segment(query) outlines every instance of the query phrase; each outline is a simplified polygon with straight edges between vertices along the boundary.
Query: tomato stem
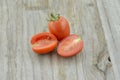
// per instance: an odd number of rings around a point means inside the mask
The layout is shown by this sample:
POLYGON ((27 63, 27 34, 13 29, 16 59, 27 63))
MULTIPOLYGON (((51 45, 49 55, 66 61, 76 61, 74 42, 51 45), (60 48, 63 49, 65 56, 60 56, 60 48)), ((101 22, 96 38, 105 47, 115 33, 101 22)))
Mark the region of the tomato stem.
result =
POLYGON ((59 20, 60 16, 60 14, 53 15, 55 14, 51 13, 50 16, 49 22, 50 21, 55 21, 59 20))

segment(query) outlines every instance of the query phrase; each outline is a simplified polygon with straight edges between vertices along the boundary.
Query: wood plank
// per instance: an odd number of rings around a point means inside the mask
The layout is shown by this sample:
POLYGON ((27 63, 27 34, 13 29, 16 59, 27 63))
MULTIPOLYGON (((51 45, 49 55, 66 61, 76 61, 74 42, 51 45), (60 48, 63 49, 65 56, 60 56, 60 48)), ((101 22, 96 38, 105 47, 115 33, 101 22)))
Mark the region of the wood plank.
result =
POLYGON ((18 1, 12 0, 1 0, 0 3, 0 79, 3 80, 115 80, 114 74, 111 62, 108 61, 109 54, 108 53, 106 37, 107 32, 104 32, 103 24, 101 22, 101 18, 98 11, 97 5, 95 1, 96 0, 59 0, 16 0, 18 1), (31 49, 31 47, 30 40, 33 35, 39 33, 39 32, 48 31, 47 24, 47 19, 50 12, 59 13, 67 18, 70 24, 71 28, 71 33, 75 33, 82 37, 84 41, 85 46, 82 52, 74 57, 68 58, 67 59, 62 57, 57 54, 56 50, 46 55, 40 55, 34 54, 34 53, 31 49))
POLYGON ((120 5, 119 0, 113 0, 115 1, 109 0, 111 1, 103 0, 104 1, 97 0, 98 9, 99 9, 100 16, 102 23, 103 28, 105 33, 106 40, 108 45, 108 48, 112 62, 113 66, 115 72, 116 80, 119 80, 120 78, 120 67, 119 62, 120 64, 120 58, 119 60, 120 54, 119 55, 120 51, 120 48, 119 50, 120 44, 120 39, 119 41, 120 35, 120 5))
POLYGON ((0 77, 2 80, 6 80, 7 78, 8 64, 7 66, 8 60, 8 58, 7 53, 8 55, 7 46, 7 41, 3 41, 6 40, 7 40, 6 31, 7 24, 8 16, 7 10, 6 1, 0 1, 0 77))

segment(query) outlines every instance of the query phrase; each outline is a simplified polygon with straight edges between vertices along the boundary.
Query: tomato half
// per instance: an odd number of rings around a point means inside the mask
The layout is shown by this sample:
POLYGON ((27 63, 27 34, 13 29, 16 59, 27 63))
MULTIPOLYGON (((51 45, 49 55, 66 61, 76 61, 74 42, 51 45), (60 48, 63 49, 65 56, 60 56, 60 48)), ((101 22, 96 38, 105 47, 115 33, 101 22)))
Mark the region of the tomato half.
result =
POLYGON ((51 18, 48 24, 49 31, 56 36, 58 40, 61 40, 70 35, 70 30, 68 21, 63 17, 58 15, 55 15, 51 14, 51 18))
POLYGON ((68 57, 78 54, 80 51, 81 53, 81 51, 83 47, 83 40, 77 35, 73 34, 69 36, 61 41, 58 46, 57 50, 58 54, 64 57, 68 57))
POLYGON ((56 37, 52 34, 47 32, 42 32, 44 33, 40 33, 33 36, 31 40, 32 47, 33 51, 40 54, 44 54, 49 52, 56 48, 57 44, 57 42, 58 42, 56 37))

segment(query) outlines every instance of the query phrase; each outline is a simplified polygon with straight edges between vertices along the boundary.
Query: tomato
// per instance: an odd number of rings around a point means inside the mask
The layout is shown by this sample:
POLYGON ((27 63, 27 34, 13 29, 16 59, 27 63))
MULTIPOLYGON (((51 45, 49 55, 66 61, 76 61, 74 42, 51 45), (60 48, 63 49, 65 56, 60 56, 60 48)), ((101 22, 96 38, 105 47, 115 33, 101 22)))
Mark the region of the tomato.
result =
POLYGON ((78 54, 80 51, 81 53, 81 51, 83 47, 83 41, 78 35, 74 34, 71 35, 61 41, 58 46, 57 50, 58 54, 64 57, 68 57, 78 54))
POLYGON ((40 33, 33 36, 31 40, 32 47, 33 51, 40 54, 44 54, 49 52, 56 48, 57 44, 57 42, 58 42, 56 37, 52 34, 47 32, 42 32, 44 33, 40 33))
POLYGON ((49 31, 56 36, 58 40, 61 40, 66 37, 70 35, 70 30, 68 21, 63 17, 58 15, 55 15, 51 14, 51 16, 50 20, 48 24, 49 31))

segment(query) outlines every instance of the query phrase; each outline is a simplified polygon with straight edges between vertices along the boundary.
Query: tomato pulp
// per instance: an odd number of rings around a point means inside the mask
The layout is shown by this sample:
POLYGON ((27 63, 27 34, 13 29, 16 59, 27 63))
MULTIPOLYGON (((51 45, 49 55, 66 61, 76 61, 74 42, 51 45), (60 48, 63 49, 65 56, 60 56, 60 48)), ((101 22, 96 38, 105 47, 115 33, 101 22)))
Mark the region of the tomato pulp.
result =
POLYGON ((36 35, 32 37, 31 42, 33 51, 39 54, 44 54, 49 52, 56 48, 58 42, 56 37, 52 34, 47 32, 43 32, 43 33, 36 34, 36 35))
POLYGON ((83 47, 83 40, 77 35, 73 34, 69 36, 61 41, 58 46, 57 50, 58 54, 64 57, 68 57, 73 56, 79 53, 79 51, 80 53, 83 47))

